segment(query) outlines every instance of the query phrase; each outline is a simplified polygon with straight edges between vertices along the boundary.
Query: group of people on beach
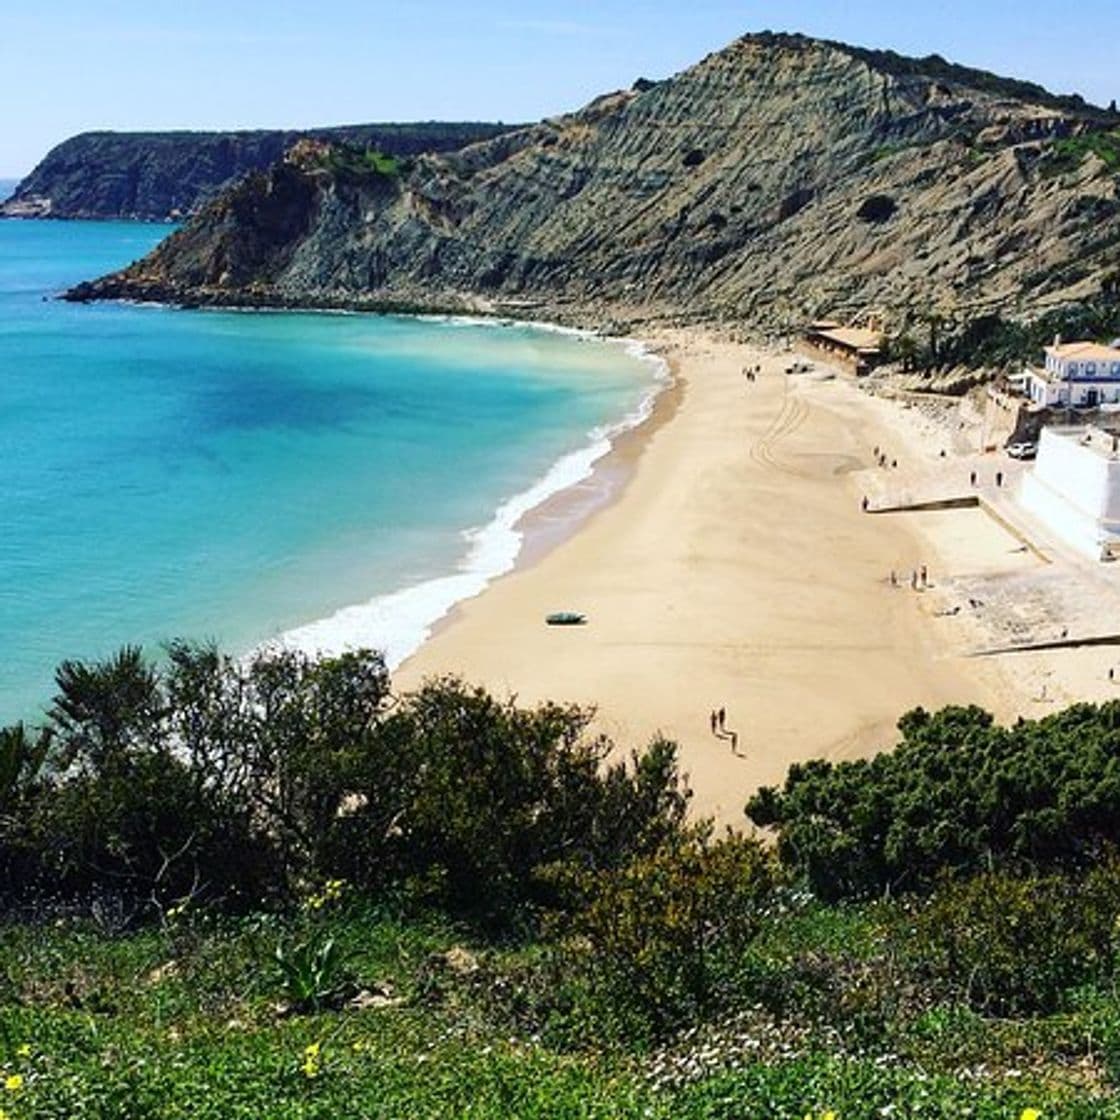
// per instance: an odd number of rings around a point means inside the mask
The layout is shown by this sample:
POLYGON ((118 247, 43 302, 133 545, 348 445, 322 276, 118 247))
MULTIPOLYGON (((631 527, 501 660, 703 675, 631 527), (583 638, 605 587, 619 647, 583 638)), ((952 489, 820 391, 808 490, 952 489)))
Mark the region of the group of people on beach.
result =
POLYGON ((742 367, 742 373, 748 382, 752 382, 756 380, 758 375, 762 369, 761 364, 758 364, 752 367, 746 366, 742 367))
POLYGON ((722 706, 710 712, 710 725, 712 734, 720 738, 730 740, 732 753, 737 754, 738 733, 726 727, 726 709, 722 706))
POLYGON ((873 449, 873 455, 878 466, 886 468, 889 462, 890 468, 895 469, 899 466, 896 458, 892 458, 888 459, 886 452, 877 445, 873 449))
MULTIPOLYGON (((928 579, 928 570, 926 565, 922 564, 917 568, 911 570, 909 579, 910 589, 915 590, 927 590, 930 586, 928 579)), ((892 569, 889 574, 889 580, 891 587, 897 587, 901 584, 897 571, 892 569)))

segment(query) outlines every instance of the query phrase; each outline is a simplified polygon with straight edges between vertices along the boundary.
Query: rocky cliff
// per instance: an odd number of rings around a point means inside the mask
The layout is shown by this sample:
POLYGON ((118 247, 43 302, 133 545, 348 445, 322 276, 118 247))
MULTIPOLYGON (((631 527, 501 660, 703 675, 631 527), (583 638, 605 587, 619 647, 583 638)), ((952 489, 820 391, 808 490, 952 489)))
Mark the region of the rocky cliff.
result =
POLYGON ((406 172, 360 174, 319 158, 291 158, 223 193, 148 257, 120 273, 74 290, 73 298, 139 297, 189 303, 493 309, 579 322, 742 320, 781 327, 821 313, 843 318, 873 308, 971 315, 994 309, 1023 315, 1098 292, 1120 264, 1120 118, 1036 87, 957 67, 936 58, 912 60, 799 37, 763 34, 745 37, 672 79, 601 97, 582 110, 451 152, 421 155, 406 172))
POLYGON ((509 131, 509 126, 477 123, 426 123, 410 124, 372 124, 298 131, 189 132, 141 133, 90 132, 76 136, 55 147, 18 186, 11 200, 0 204, 0 216, 27 217, 164 220, 189 214, 208 198, 249 171, 267 168, 295 143, 309 137, 377 148, 401 156, 452 150, 509 131))

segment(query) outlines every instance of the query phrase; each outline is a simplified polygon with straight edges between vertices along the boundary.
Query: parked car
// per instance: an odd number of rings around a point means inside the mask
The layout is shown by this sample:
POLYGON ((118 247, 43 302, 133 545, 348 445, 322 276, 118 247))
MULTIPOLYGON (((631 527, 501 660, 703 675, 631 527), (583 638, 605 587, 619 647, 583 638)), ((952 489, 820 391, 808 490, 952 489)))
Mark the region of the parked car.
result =
POLYGON ((1037 455, 1038 448, 1037 443, 1028 441, 1012 443, 1007 448, 1007 454, 1012 458, 1025 460, 1030 459, 1034 459, 1037 455))

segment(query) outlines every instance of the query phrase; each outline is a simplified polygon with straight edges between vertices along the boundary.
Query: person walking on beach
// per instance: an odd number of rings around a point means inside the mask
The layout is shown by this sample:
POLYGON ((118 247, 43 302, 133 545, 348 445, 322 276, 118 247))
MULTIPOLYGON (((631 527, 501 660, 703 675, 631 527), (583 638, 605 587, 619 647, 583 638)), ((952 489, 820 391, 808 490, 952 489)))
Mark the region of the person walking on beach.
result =
POLYGON ((869 507, 869 499, 865 494, 862 499, 861 506, 862 511, 866 513, 869 507))
POLYGON ((927 586, 927 568, 924 564, 920 566, 919 575, 920 584, 923 588, 927 586))
POLYGON ((723 731, 725 727, 726 712, 725 708, 721 706, 721 707, 718 711, 718 722, 719 730, 723 731))
POLYGON ((1003 475, 1003 471, 997 471, 995 475, 995 483, 997 488, 1002 487, 1003 475))
POLYGON ((711 733, 715 736, 717 727, 717 714, 715 710, 710 711, 710 719, 711 733))
POLYGON ((975 487, 977 483, 977 473, 974 469, 970 474, 970 486, 975 487))

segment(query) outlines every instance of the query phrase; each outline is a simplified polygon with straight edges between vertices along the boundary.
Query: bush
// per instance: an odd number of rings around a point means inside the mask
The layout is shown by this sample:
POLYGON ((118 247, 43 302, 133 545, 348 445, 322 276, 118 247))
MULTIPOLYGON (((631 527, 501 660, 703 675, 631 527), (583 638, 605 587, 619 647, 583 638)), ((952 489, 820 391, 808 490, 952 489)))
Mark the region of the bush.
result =
POLYGON ((980 1013, 998 1015, 1051 1013, 1065 1006, 1072 991, 1088 982, 1106 982, 1115 974, 1120 896, 1120 861, 1113 859, 1082 879, 1059 876, 1017 878, 1000 872, 984 873, 966 881, 942 885, 927 903, 916 908, 911 921, 897 931, 901 952, 915 963, 922 975, 943 995, 957 999, 980 1013))
MULTIPOLYGON (((448 678, 427 683, 384 722, 378 735, 407 766, 408 774, 397 790, 399 802, 390 841, 392 857, 402 876, 420 877, 436 886, 439 903, 492 924, 509 923, 525 905, 556 902, 550 887, 536 874, 540 868, 560 861, 591 870, 613 866, 655 848, 681 828, 688 796, 677 773, 675 746, 656 740, 645 753, 632 755, 631 765, 605 763, 613 745, 607 739, 587 737, 590 710, 548 703, 530 711, 496 701, 485 692, 448 678)), ((359 799, 375 796, 375 789, 364 786, 359 799)), ((384 774, 370 773, 371 780, 384 786, 384 774)), ((354 821, 360 822, 366 809, 357 808, 354 821)))
POLYGON ((945 870, 980 870, 993 864, 1059 868, 1090 867, 1120 841, 1120 704, 1112 702, 1098 706, 1082 704, 1037 722, 1021 721, 1012 728, 997 727, 989 714, 977 708, 948 707, 933 716, 919 708, 899 720, 902 741, 894 751, 872 759, 836 764, 818 761, 792 766, 783 789, 764 788, 749 802, 746 812, 757 825, 776 827, 782 861, 805 875, 814 891, 824 898, 865 897, 879 893, 928 888, 945 870))
POLYGON ((733 835, 710 844, 701 832, 667 845, 618 869, 569 879, 568 889, 578 893, 579 901, 568 929, 569 950, 592 990, 594 1015, 628 1038, 661 1036, 673 1027, 733 998, 743 953, 759 931, 774 900, 779 874, 773 859, 757 841, 733 835))
MULTIPOLYGON (((1018 371, 1024 363, 1039 363, 1043 349, 1058 335, 1067 340, 1088 339, 1108 342, 1120 333, 1120 304, 1114 279, 1102 274, 1100 295, 1084 302, 1054 309, 1029 322, 1003 318, 999 313, 983 314, 951 326, 934 314, 920 315, 902 325, 900 331, 885 340, 886 356, 920 369, 989 368, 1018 371)), ((1025 277, 1025 287, 1044 287, 1054 283, 1059 274, 1050 269, 1025 277)), ((1061 273, 1061 284, 1072 283, 1072 277, 1061 273)))
POLYGON ((655 849, 682 828, 688 794, 677 772, 675 746, 659 741, 627 763, 607 763, 613 744, 587 734, 591 711, 551 704, 524 710, 450 678, 430 682, 413 694, 390 702, 388 675, 380 655, 365 650, 316 661, 289 650, 268 651, 240 664, 210 647, 176 642, 158 669, 131 647, 101 663, 64 662, 47 728, 38 738, 19 726, 0 732, 0 860, 12 873, 4 882, 11 903, 46 889, 74 897, 112 892, 125 914, 161 913, 186 898, 236 909, 289 904, 312 883, 337 878, 375 894, 418 883, 439 905, 506 928, 555 899, 537 871, 560 860, 591 871, 612 867, 655 849))

